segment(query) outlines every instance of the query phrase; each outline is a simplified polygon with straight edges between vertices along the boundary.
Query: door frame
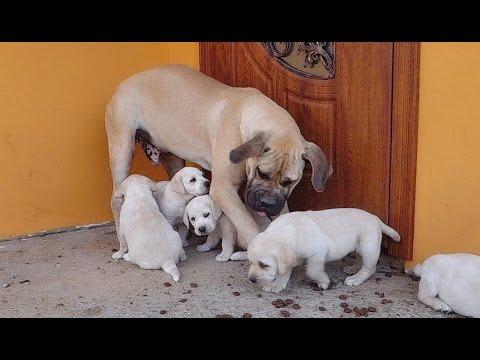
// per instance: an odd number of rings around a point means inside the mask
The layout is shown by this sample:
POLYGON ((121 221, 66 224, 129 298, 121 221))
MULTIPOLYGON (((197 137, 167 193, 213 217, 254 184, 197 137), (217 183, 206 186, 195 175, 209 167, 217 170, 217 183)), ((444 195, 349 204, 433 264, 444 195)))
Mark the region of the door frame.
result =
MULTIPOLYGON (((420 42, 393 42, 392 90, 391 129, 389 203, 388 214, 388 224, 401 233, 402 239, 401 243, 388 242, 388 254, 408 260, 412 260, 413 254, 414 226, 415 216, 416 159, 417 155, 418 125, 419 83, 420 61, 420 42)), ((208 68, 208 43, 199 42, 199 53, 200 71, 205 72, 208 68)), ((228 58, 232 54, 219 54, 228 58)))

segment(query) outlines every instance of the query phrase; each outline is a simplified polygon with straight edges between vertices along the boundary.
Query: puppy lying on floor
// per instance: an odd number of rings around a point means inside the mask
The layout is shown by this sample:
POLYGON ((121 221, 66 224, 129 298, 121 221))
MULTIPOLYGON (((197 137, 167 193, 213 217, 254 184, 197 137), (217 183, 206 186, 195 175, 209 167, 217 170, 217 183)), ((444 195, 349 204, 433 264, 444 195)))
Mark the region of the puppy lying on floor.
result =
POLYGON ((179 234, 182 241, 182 246, 185 247, 189 245, 187 240, 188 230, 183 223, 183 217, 185 208, 188 202, 194 197, 208 193, 210 185, 209 179, 205 178, 202 171, 194 167, 184 167, 175 174, 170 181, 161 181, 156 183, 157 191, 153 193, 160 210, 170 224, 179 234))
POLYGON ((325 271, 325 262, 339 260, 348 254, 355 251, 362 256, 362 267, 357 273, 345 279, 345 284, 356 286, 361 284, 376 272, 376 266, 380 253, 382 237, 382 233, 387 235, 395 241, 400 241, 400 236, 396 231, 387 226, 377 217, 360 209, 346 208, 319 211, 293 212, 281 216, 272 222, 264 232, 258 234, 250 243, 248 247, 248 259, 251 264, 248 275, 249 279, 253 282, 258 282, 265 291, 276 293, 286 288, 291 274, 292 268, 306 261, 306 275, 317 283, 320 288, 327 289, 330 283, 329 277, 325 271))
MULTIPOLYGON (((419 284, 418 299, 427 305, 438 311, 449 312, 453 311, 461 315, 478 318, 480 318, 480 256, 463 253, 456 254, 440 254, 432 256, 424 261, 423 265, 417 265, 413 271, 414 274, 421 277, 419 284)), ((408 274, 413 272, 405 270, 408 274)))
POLYGON ((130 175, 121 184, 114 193, 115 197, 124 199, 120 212, 120 221, 118 238, 120 243, 120 249, 111 256, 115 259, 122 258, 139 266, 143 269, 162 269, 167 273, 171 275, 174 281, 178 281, 180 277, 176 264, 180 260, 185 261, 186 257, 179 234, 175 231, 161 213, 152 193, 156 190, 156 184, 146 177, 139 175, 130 175))
MULTIPOLYGON (((197 250, 201 252, 206 252, 216 247, 222 238, 222 252, 214 258, 217 261, 240 260, 247 260, 246 251, 242 251, 234 252, 236 246, 241 249, 246 250, 247 244, 238 237, 236 233, 235 228, 228 218, 222 212, 209 195, 203 195, 192 199, 186 206, 184 214, 183 221, 187 229, 192 225, 196 234, 200 236, 208 235, 206 242, 202 245, 197 246, 197 250)), ((262 231, 271 223, 268 217, 259 216, 256 212, 251 211, 252 215, 262 231)))

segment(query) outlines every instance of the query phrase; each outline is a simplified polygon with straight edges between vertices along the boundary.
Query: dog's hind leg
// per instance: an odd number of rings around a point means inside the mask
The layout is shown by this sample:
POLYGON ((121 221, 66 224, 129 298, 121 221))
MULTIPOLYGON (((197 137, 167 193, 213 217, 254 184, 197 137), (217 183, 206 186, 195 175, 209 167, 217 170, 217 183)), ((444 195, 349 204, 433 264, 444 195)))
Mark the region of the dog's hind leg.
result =
POLYGON ((180 261, 186 261, 187 259, 186 253, 185 252, 183 248, 181 248, 179 258, 180 261))
POLYGON ((177 283, 180 278, 180 274, 176 265, 172 260, 166 260, 162 265, 162 270, 172 276, 173 280, 177 283))
POLYGON ((382 235, 380 230, 375 234, 371 234, 359 239, 359 243, 357 252, 361 255, 362 259, 362 267, 356 274, 349 276, 345 279, 345 285, 350 286, 358 286, 364 282, 372 275, 376 272, 376 266, 380 255, 381 243, 382 235))
POLYGON ((319 288, 324 290, 328 289, 330 284, 330 280, 325 270, 325 255, 316 254, 307 258, 306 263, 306 274, 308 278, 316 282, 319 288))
POLYGON ((160 160, 160 161, 164 167, 170 179, 180 170, 184 167, 186 166, 186 161, 183 159, 177 156, 172 153, 166 152, 161 152, 159 156, 160 160))
POLYGON ((421 278, 419 285, 419 289, 417 297, 423 303, 437 311, 440 311, 448 313, 452 311, 451 307, 442 301, 437 297, 438 292, 433 284, 431 284, 427 276, 421 278))

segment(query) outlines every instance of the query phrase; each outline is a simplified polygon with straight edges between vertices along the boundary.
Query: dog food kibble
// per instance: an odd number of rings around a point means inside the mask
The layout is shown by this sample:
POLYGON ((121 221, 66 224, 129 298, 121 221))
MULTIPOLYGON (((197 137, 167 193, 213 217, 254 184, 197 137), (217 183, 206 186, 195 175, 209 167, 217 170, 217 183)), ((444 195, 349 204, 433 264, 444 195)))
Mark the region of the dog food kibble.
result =
POLYGON ((248 313, 244 313, 242 317, 245 318, 252 318, 252 314, 248 313))
POLYGON ((18 283, 22 284, 29 284, 30 282, 30 280, 23 280, 18 283))
POLYGON ((385 294, 384 293, 380 293, 379 296, 380 298, 384 298, 385 294))
POLYGON ((240 293, 238 292, 233 292, 233 295, 236 296, 240 296, 240 293))
POLYGON ((180 299, 179 302, 184 303, 188 300, 184 298, 182 299, 180 299))
POLYGON ((295 303, 292 305, 293 310, 294 309, 300 309, 301 306, 299 304, 295 303))
POLYGON ((347 307, 345 307, 344 310, 345 313, 351 313, 352 311, 353 310, 347 307))
POLYGON ((166 310, 161 310, 160 313, 161 314, 163 315, 166 314, 166 310))
POLYGON ((348 307, 348 303, 347 303, 344 302, 339 305, 343 308, 344 308, 348 307))
POLYGON ((348 296, 346 295, 340 295, 339 298, 341 300, 346 300, 348 296))
POLYGON ((392 303, 394 301, 390 300, 387 300, 387 303, 392 303))
POLYGON ((283 317, 288 318, 290 317, 290 313, 288 311, 284 310, 282 310, 281 313, 283 317))
POLYGON ((198 285, 195 283, 191 282, 190 285, 192 288, 196 288, 198 285))
POLYGON ((375 312, 378 310, 374 307, 368 307, 368 311, 371 312, 375 312))
POLYGON ((173 284, 170 284, 172 283, 166 282, 165 281, 164 286, 169 287, 173 284))
POLYGON ((294 303, 295 302, 291 299, 286 299, 284 302, 285 304, 290 305, 294 303))
POLYGON ((386 299, 382 299, 381 304, 387 304, 388 300, 386 299))
POLYGON ((326 311, 326 308, 322 306, 320 306, 319 309, 321 311, 326 311))
POLYGON ((262 298, 264 296, 261 294, 257 294, 258 299, 259 298, 262 298))

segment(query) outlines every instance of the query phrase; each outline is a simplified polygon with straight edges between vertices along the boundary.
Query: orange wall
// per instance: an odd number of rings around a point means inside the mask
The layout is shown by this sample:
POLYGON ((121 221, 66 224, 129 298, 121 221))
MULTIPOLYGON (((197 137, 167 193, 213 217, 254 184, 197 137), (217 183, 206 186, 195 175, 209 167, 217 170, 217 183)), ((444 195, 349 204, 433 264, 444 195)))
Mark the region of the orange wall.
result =
POLYGON ((427 257, 437 253, 447 252, 468 252, 480 255, 480 212, 478 204, 480 197, 480 43, 422 43, 421 50, 419 121, 414 250, 414 259, 408 265, 422 261, 427 257))
MULTIPOLYGON (((149 68, 168 63, 184 63, 198 68, 198 43, 0 43, 0 238, 66 226, 101 222, 111 220, 109 201, 111 187, 104 119, 105 107, 117 85, 130 75, 149 68)), ((143 173, 158 179, 165 175, 160 166, 152 170, 144 156, 136 156, 133 171, 143 173)))

